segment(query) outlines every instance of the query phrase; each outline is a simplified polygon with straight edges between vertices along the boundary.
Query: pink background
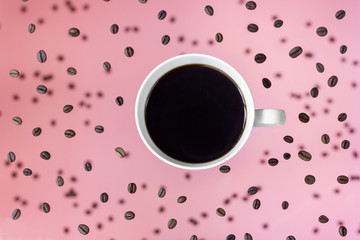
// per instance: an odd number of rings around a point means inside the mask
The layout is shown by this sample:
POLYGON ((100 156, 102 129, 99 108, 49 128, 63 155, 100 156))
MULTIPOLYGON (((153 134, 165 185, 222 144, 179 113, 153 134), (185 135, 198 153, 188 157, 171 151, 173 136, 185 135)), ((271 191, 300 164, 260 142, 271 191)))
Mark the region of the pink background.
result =
POLYGON ((359 180, 354 179, 344 186, 336 181, 338 175, 360 176, 358 152, 359 95, 360 15, 360 1, 322 0, 314 1, 258 0, 256 10, 246 10, 244 1, 186 0, 178 1, 150 0, 144 5, 135 0, 111 1, 71 1, 77 11, 71 12, 65 1, 31 0, 27 2, 2 0, 0 4, 0 113, 0 154, 3 162, 0 167, 0 239, 140 239, 189 239, 195 233, 200 240, 224 239, 231 233, 241 240, 246 232, 251 233, 254 239, 285 239, 289 234, 299 239, 341 239, 338 229, 341 224, 348 228, 346 239, 360 239, 360 212, 358 206, 360 195, 359 180), (182 53, 202 53, 212 55, 228 62, 240 72, 252 92, 256 108, 277 108, 286 110, 287 121, 285 126, 253 129, 250 138, 241 151, 227 163, 232 169, 225 175, 216 168, 199 171, 180 170, 160 161, 144 145, 136 129, 134 110, 137 92, 148 73, 161 62, 182 53), (312 153, 313 159, 309 162, 300 161, 297 154, 301 147, 312 153), (288 52, 295 46, 302 46, 304 53, 295 59, 290 58, 288 52), (47 53, 47 63, 39 63, 35 54, 42 49, 47 53), (113 150, 120 145, 128 154, 126 158, 119 159, 113 150), (340 82, 331 89, 327 84, 327 78, 336 74, 340 82), (80 223, 90 226, 90 233, 84 236, 76 229, 80 223), (311 118, 309 124, 298 121, 299 112, 307 112, 311 118), (323 38, 316 35, 316 27, 326 26, 329 34, 323 38), (262 64, 255 63, 254 56, 258 53, 265 53, 268 59, 262 64), (70 27, 79 27, 81 34, 76 39, 67 34, 70 27), (320 94, 315 100, 307 94, 313 86, 319 86, 320 94), (35 89, 41 83, 54 93, 41 95, 35 89), (247 196, 247 188, 260 185, 261 189, 255 196, 247 196), (47 215, 38 208, 42 202, 49 202, 51 210, 47 215), (8 151, 12 151, 18 156, 14 163, 6 164, 8 151), (63 187, 56 186, 55 181, 60 169, 65 182, 63 187), (132 181, 139 187, 135 194, 128 194, 127 186, 132 181), (9 69, 18 69, 24 78, 10 78, 9 69), (309 174, 316 176, 316 182, 312 185, 305 184, 304 177, 309 174), (279 30, 273 27, 274 15, 285 22, 279 30), (130 45, 136 52, 130 59, 124 55, 124 49, 130 45), (255 23, 260 27, 257 33, 247 32, 248 23, 255 23), (70 140, 64 136, 65 129, 74 129, 77 135, 70 140), (21 217, 15 221, 10 217, 15 208, 22 209, 21 217), (325 132, 332 138, 328 145, 321 144, 320 138, 325 132), (272 81, 272 87, 266 90, 261 84, 264 76, 272 81), (316 61, 325 64, 325 73, 317 73, 315 66, 316 61), (256 197, 263 202, 259 210, 252 209, 252 202, 256 197), (128 221, 124 219, 124 213, 131 210, 136 214, 135 219, 128 221), (47 161, 40 158, 40 152, 45 150, 51 152, 51 159, 47 161), (166 227, 170 218, 177 219, 178 225, 171 230, 166 227), (215 14, 211 16, 206 15, 204 9, 207 4, 213 6, 215 14), (168 192, 163 199, 156 194, 161 186, 165 186, 168 192), (349 118, 343 123, 337 122, 337 115, 346 112, 349 118), (13 116, 20 116, 24 121, 20 127, 12 123, 13 116), (73 104, 74 110, 66 115, 61 109, 67 104, 73 104), (351 141, 350 149, 344 150, 339 146, 344 139, 351 141), (166 34, 172 39, 167 46, 161 45, 161 37, 166 34), (79 72, 74 76, 67 75, 66 69, 72 65, 79 72), (109 193, 109 201, 101 204, 99 196, 103 192, 109 193), (341 9, 347 12, 342 20, 335 19, 335 13, 341 9), (110 34, 110 26, 115 23, 119 25, 119 34, 110 34), (92 162, 93 170, 89 172, 84 171, 84 164, 88 159, 92 162), (279 164, 273 168, 266 161, 273 157, 279 159, 279 164), (330 221, 324 225, 318 222, 319 215, 327 215, 330 221), (34 127, 42 127, 42 134, 37 137, 31 136, 34 127), (157 20, 159 10, 167 10, 167 17, 163 20, 157 20), (106 73, 102 66, 105 61, 111 62, 111 73, 106 73), (282 140, 285 135, 292 135, 295 141, 290 145, 282 140), (224 218, 215 214, 218 207, 224 208, 227 213, 224 218), (105 133, 99 134, 93 130, 96 125, 104 125, 105 133), (27 177, 22 174, 23 168, 32 168, 33 176, 27 177), (219 32, 223 33, 224 41, 217 44, 214 36, 219 32), (114 103, 117 96, 123 96, 124 104, 120 107, 114 103), (30 23, 36 24, 36 31, 30 35, 27 29, 30 23), (78 196, 66 199, 65 195, 72 188, 78 196), (349 50, 342 56, 338 50, 344 43, 349 50), (45 83, 41 77, 51 73, 55 77, 45 83), (182 204, 177 203, 177 197, 187 195, 187 201, 182 204), (286 200, 290 205, 288 210, 282 210, 281 203, 286 200), (282 156, 285 151, 293 156, 285 161, 282 156), (56 60, 59 55, 65 56, 63 62, 56 60), (199 224, 193 225, 188 219, 195 219, 199 224), (72 91, 68 86, 71 82, 76 86, 72 91), (58 11, 52 11, 52 5, 57 5, 58 11), (94 202, 98 202, 98 208, 91 208, 94 202), (183 42, 177 41, 180 36, 185 37, 183 42), (36 71, 41 72, 39 77, 33 76, 36 71), (102 229, 97 228, 97 223, 102 223, 102 229), (306 57, 306 53, 312 53, 312 58, 306 57), (99 91, 103 93, 103 98, 97 96, 99 91), (126 202, 119 205, 120 198, 126 202), (159 212, 161 205, 166 210, 159 212), (37 22, 43 18, 43 25, 37 22), (33 104, 33 97, 39 100, 33 104), (50 125, 54 119, 57 125, 50 125), (11 177, 15 171, 18 177, 11 177), (76 183, 70 180, 76 176, 76 183), (159 235, 153 232, 159 228, 159 235), (90 209, 92 214, 84 213, 90 209))

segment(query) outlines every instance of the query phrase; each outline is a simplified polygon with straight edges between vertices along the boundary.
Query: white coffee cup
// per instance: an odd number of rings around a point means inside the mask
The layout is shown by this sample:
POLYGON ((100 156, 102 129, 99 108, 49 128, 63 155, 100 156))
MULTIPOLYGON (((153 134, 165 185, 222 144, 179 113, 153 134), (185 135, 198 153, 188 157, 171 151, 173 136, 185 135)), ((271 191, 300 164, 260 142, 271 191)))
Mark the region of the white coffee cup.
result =
POLYGON ((138 131, 144 143, 153 154, 163 161, 173 166, 185 169, 197 170, 210 168, 221 164, 225 162, 235 155, 244 145, 248 138, 253 127, 280 126, 285 123, 285 113, 283 110, 275 109, 255 109, 253 99, 250 91, 245 81, 239 73, 231 66, 227 63, 217 58, 208 55, 200 54, 185 54, 174 57, 163 62, 151 71, 142 84, 138 93, 135 106, 135 117, 138 131), (145 121, 145 110, 148 97, 150 92, 157 81, 159 79, 168 72, 177 67, 191 64, 198 64, 207 65, 213 68, 220 70, 231 78, 237 85, 243 97, 246 106, 245 115, 245 122, 243 132, 238 141, 229 152, 217 159, 203 163, 191 163, 180 161, 169 156, 158 148, 151 138, 148 132, 145 121))

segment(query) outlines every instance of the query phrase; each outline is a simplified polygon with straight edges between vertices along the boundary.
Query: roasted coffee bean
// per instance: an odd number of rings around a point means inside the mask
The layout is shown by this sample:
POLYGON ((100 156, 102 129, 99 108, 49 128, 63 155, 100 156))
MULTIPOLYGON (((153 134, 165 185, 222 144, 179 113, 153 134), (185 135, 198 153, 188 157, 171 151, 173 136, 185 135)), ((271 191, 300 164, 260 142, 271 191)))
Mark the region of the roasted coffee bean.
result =
POLYGON ((50 153, 46 151, 42 151, 40 154, 40 157, 45 160, 49 160, 51 156, 51 154, 50 153))
POLYGON ((72 37, 77 37, 81 34, 80 33, 79 29, 75 28, 70 28, 68 32, 68 34, 72 37))
POLYGON ((210 16, 213 16, 214 12, 213 7, 209 5, 205 6, 205 13, 210 16))
POLYGON ((120 147, 116 147, 115 150, 116 155, 121 158, 125 157, 126 155, 125 151, 120 147))
POLYGON ((17 220, 20 216, 21 214, 21 210, 19 209, 15 209, 12 214, 12 218, 13 220, 17 220))
POLYGON ((219 215, 220 217, 224 217, 226 214, 225 210, 222 208, 217 208, 216 212, 218 216, 219 215))
POLYGON ((124 215, 124 216, 126 220, 130 220, 134 219, 135 215, 134 212, 131 211, 127 211, 124 215))
POLYGON ((231 169, 228 165, 224 165, 219 168, 220 172, 225 173, 231 172, 230 171, 231 169))
POLYGON ((105 192, 101 194, 100 197, 100 201, 104 203, 108 202, 109 197, 107 193, 105 192))
POLYGON ((270 80, 267 78, 263 78, 262 81, 263 86, 266 88, 270 88, 272 84, 270 80))
POLYGON ((60 187, 64 185, 64 180, 62 176, 57 176, 56 181, 56 185, 60 187))
POLYGON ((259 199, 255 199, 253 202, 253 208, 256 210, 260 208, 261 204, 260 200, 259 199))
POLYGON ((329 87, 333 87, 336 86, 336 85, 338 81, 338 77, 334 75, 332 76, 328 79, 328 85, 329 87))
POLYGON ((158 195, 161 199, 162 198, 166 195, 166 191, 164 187, 161 187, 159 191, 158 190, 158 195))
POLYGON ((285 136, 284 136, 283 140, 288 143, 293 143, 294 140, 292 136, 287 135, 285 136))
POLYGON ((178 196, 177 202, 180 203, 184 203, 187 199, 187 197, 185 196, 180 196, 179 198, 178 196))
POLYGON ((65 133, 64 133, 67 138, 72 138, 76 135, 75 131, 71 129, 69 129, 65 130, 65 133))
POLYGON ((255 62, 261 64, 261 63, 265 62, 266 58, 267 58, 266 55, 265 55, 261 53, 257 54, 256 54, 254 58, 255 62))
POLYGON ((321 217, 320 215, 318 219, 320 223, 327 223, 329 220, 329 218, 324 215, 321 215, 321 217))
POLYGON ((165 10, 161 10, 158 14, 158 19, 161 20, 162 20, 166 17, 167 13, 165 10))
POLYGON ((67 69, 67 73, 70 75, 76 75, 77 74, 77 70, 73 67, 68 67, 67 69))
POLYGON ((41 134, 42 130, 40 127, 37 127, 32 130, 32 135, 35 136, 39 136, 41 134))
POLYGON ((286 153, 283 154, 283 158, 286 160, 287 160, 291 158, 291 154, 286 152, 286 153))
POLYGON ((279 19, 280 20, 276 20, 274 23, 274 27, 276 28, 280 28, 283 24, 283 21, 279 19))
POLYGON ((8 161, 10 162, 14 162, 16 160, 16 156, 14 152, 9 152, 8 155, 8 161))
POLYGON ((170 41, 170 37, 168 35, 164 35, 161 39, 161 41, 163 45, 167 45, 170 41))
POLYGON ((47 56, 44 50, 40 50, 39 52, 38 50, 37 57, 38 61, 41 63, 42 63, 46 62, 47 58, 47 56))
POLYGON ((294 236, 290 235, 285 239, 288 240, 296 240, 296 238, 294 236))
POLYGON ((268 161, 268 164, 271 166, 275 166, 279 163, 278 159, 274 158, 270 158, 268 161))
POLYGON ((221 42, 223 41, 223 35, 221 33, 217 33, 215 37, 215 40, 220 43, 221 42))
POLYGON ((340 48, 340 52, 341 54, 345 54, 347 50, 347 46, 346 45, 342 45, 340 48))
POLYGON ((147 1, 148 0, 138 0, 140 3, 145 4, 147 1))
POLYGON ((73 106, 71 105, 65 105, 63 108, 63 112, 66 113, 68 113, 72 111, 73 110, 73 106))
POLYGON ((299 120, 304 123, 305 123, 309 122, 310 118, 306 113, 300 113, 298 116, 299 120))
POLYGON ((295 46, 297 47, 292 48, 289 53, 289 55, 291 58, 295 58, 302 54, 303 50, 300 46, 295 46))
POLYGON ((226 240, 235 240, 236 238, 237 237, 233 234, 229 234, 226 238, 226 240))
POLYGON ((190 238, 190 240, 198 240, 198 237, 196 235, 192 235, 190 238))
POLYGON ((258 31, 259 29, 258 25, 254 24, 249 24, 247 28, 249 32, 253 32, 253 33, 258 31))
POLYGON ((47 87, 43 85, 38 85, 37 88, 37 92, 41 94, 45 94, 47 91, 47 87))
POLYGON ((120 96, 118 96, 115 100, 116 104, 119 106, 123 105, 124 101, 122 97, 120 96))
POLYGON ((340 184, 347 184, 349 182, 349 178, 348 177, 344 175, 341 175, 337 177, 337 182, 340 184))
POLYGON ((316 180, 314 176, 312 175, 307 175, 304 180, 305 180, 305 183, 309 185, 310 185, 314 184, 316 180))
POLYGON ((322 37, 326 36, 328 32, 326 27, 318 27, 316 31, 317 35, 322 37))
POLYGON ((46 202, 44 202, 41 207, 42 207, 43 212, 45 213, 49 213, 50 211, 50 205, 46 202))
POLYGON ((244 236, 244 240, 253 240, 252 235, 248 233, 245 233, 244 236))
POLYGON ((251 195, 255 195, 257 193, 258 189, 257 187, 253 186, 248 189, 248 194, 251 195))
POLYGON ((246 7, 248 10, 252 10, 256 9, 257 5, 254 1, 250 1, 246 2, 246 7))
POLYGON ((26 169, 23 169, 23 174, 26 176, 31 176, 32 174, 32 170, 28 168, 24 168, 26 169))
POLYGON ((319 73, 323 73, 325 69, 323 64, 318 62, 317 64, 316 62, 316 68, 319 73))
POLYGON ((90 171, 92 170, 92 166, 90 162, 86 162, 84 166, 84 169, 89 172, 90 171))
POLYGON ((340 236, 345 237, 347 235, 347 231, 346 227, 342 226, 340 226, 338 231, 339 231, 340 236))
POLYGON ((177 220, 175 219, 170 219, 168 222, 168 228, 171 229, 175 228, 177 224, 177 220))
POLYGON ((340 10, 336 12, 335 17, 340 20, 341 19, 346 15, 346 12, 344 10, 340 10))
POLYGON ((28 29, 28 30, 30 34, 34 33, 36 28, 35 24, 29 24, 28 29))
POLYGON ((330 142, 330 138, 328 134, 323 134, 321 137, 321 139, 322 143, 327 144, 330 142))
POLYGON ((94 129, 96 133, 103 133, 104 131, 104 127, 100 125, 97 125, 94 129))
POLYGON ((305 161, 310 161, 312 159, 312 155, 308 152, 304 150, 300 150, 298 153, 299 158, 305 161))
POLYGON ((318 96, 319 92, 318 88, 315 87, 311 89, 310 94, 313 98, 316 98, 318 96))
POLYGON ((108 62, 104 62, 103 65, 103 69, 107 72, 109 72, 111 69, 111 64, 108 62))
POLYGON ((129 183, 127 187, 128 191, 130 194, 134 194, 135 193, 137 189, 137 185, 134 183, 129 183))
POLYGON ((283 201, 282 204, 282 209, 284 210, 288 209, 289 205, 290 204, 286 201, 283 201))
POLYGON ((86 235, 90 232, 90 230, 88 226, 84 224, 79 224, 78 229, 78 230, 81 234, 86 235))
POLYGON ((348 149, 350 146, 350 142, 347 140, 343 140, 341 144, 341 147, 344 149, 348 149))
POLYGON ((134 53, 134 51, 132 47, 126 47, 124 51, 125 55, 128 57, 132 57, 134 53))
POLYGON ((342 122, 346 120, 347 118, 347 114, 346 113, 343 113, 339 114, 337 119, 338 119, 339 122, 342 122))
POLYGON ((110 30, 112 34, 114 34, 118 33, 119 27, 117 24, 113 24, 112 26, 111 24, 110 30))
POLYGON ((15 69, 11 69, 9 73, 11 77, 16 78, 19 76, 19 71, 15 69))

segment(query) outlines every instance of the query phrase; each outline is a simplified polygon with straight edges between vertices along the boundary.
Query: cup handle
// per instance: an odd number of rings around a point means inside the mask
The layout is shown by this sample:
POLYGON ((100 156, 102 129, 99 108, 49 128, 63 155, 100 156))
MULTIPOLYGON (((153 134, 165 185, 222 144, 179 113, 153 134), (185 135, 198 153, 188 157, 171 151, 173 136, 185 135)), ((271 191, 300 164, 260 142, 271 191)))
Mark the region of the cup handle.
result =
POLYGON ((257 109, 256 108, 255 113, 254 127, 262 127, 275 126, 279 126, 284 125, 286 120, 285 111, 278 109, 257 109))

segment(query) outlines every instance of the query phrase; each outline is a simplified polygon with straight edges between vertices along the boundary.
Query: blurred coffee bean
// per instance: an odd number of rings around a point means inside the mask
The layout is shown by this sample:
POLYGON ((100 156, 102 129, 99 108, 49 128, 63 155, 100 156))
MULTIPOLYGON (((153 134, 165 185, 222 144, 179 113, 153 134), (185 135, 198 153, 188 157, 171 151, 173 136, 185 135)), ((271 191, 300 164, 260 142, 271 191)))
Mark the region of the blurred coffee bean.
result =
POLYGON ((209 5, 205 6, 205 13, 210 16, 213 16, 214 12, 213 7, 209 5))
POLYGON ((88 226, 84 224, 79 224, 78 229, 78 230, 81 234, 86 235, 90 232, 90 230, 88 226))
POLYGON ((35 32, 36 27, 35 24, 29 24, 28 28, 28 32, 31 34, 35 32))
POLYGON ((100 201, 104 203, 108 202, 109 197, 107 193, 105 192, 103 192, 100 196, 100 201))
POLYGON ((311 89, 310 94, 313 98, 316 98, 318 96, 319 92, 318 88, 315 87, 311 89))
POLYGON ((347 231, 346 227, 342 226, 340 226, 338 231, 339 231, 340 236, 345 237, 347 235, 347 231))
POLYGON ((294 236, 290 235, 285 239, 288 240, 296 240, 296 238, 294 236))
POLYGON ((328 31, 326 27, 320 27, 318 28, 317 28, 316 32, 318 36, 319 36, 323 37, 327 35, 328 31))
POLYGON ((284 210, 288 209, 289 205, 290 204, 286 201, 283 201, 282 204, 282 209, 284 210))
POLYGON ((274 22, 274 26, 275 28, 279 28, 283 25, 283 21, 279 19, 274 22))
POLYGON ((187 199, 187 197, 185 196, 180 196, 179 198, 178 196, 177 202, 180 203, 184 203, 187 199))
POLYGON ((13 220, 17 220, 20 216, 21 214, 21 210, 19 209, 15 209, 12 214, 12 218, 13 220))
POLYGON ((245 233, 244 236, 244 240, 253 240, 252 235, 248 233, 245 233))
POLYGON ((305 180, 305 183, 309 185, 310 185, 314 184, 316 180, 314 176, 312 175, 307 175, 304 180, 305 180))
POLYGON ((262 81, 263 86, 266 88, 270 88, 272 84, 270 80, 267 78, 263 78, 262 81))
POLYGON ((107 72, 109 72, 111 69, 111 64, 108 62, 104 62, 103 65, 103 69, 107 72))
POLYGON ((72 37, 77 37, 81 34, 80 33, 79 29, 75 28, 70 28, 68 32, 68 34, 72 37))
POLYGON ((45 202, 42 204, 42 209, 44 213, 49 213, 50 211, 50 207, 49 203, 45 202))
POLYGON ((37 92, 41 94, 45 94, 47 91, 47 87, 43 85, 38 85, 37 88, 37 92))
POLYGON ((16 156, 14 152, 9 152, 8 155, 8 162, 14 162, 16 160, 16 156))
POLYGON ((57 176, 56 181, 56 185, 60 187, 64 185, 64 181, 63 177, 59 176, 57 176))
POLYGON ((325 69, 323 64, 318 62, 317 64, 316 62, 316 68, 319 73, 323 73, 325 69))
POLYGON ((65 130, 65 133, 64 133, 67 138, 72 138, 76 135, 75 131, 71 129, 69 129, 65 130))
POLYGON ((226 173, 230 172, 231 168, 229 166, 225 165, 224 165, 219 168, 220 172, 225 173, 226 173))
POLYGON ((84 169, 89 172, 90 171, 92 170, 92 166, 90 162, 86 162, 84 166, 84 169))
POLYGON ((340 45, 340 52, 341 54, 345 54, 347 50, 347 46, 346 45, 342 45, 341 47, 340 45))
POLYGON ((248 190, 248 194, 250 195, 254 195, 258 192, 258 188, 254 186, 250 187, 248 190))
POLYGON ((32 170, 28 168, 24 168, 23 170, 23 174, 26 176, 31 176, 32 174, 32 170))
POLYGON ((287 160, 291 158, 291 154, 286 152, 286 153, 283 154, 283 158, 286 160, 287 160))
POLYGON ((120 147, 116 147, 115 150, 116 155, 121 158, 125 157, 126 155, 125 150, 120 147))
POLYGON ((330 142, 330 138, 328 134, 323 134, 321 137, 321 139, 322 143, 327 144, 330 142))
POLYGON ((177 220, 175 219, 170 219, 168 222, 168 228, 171 229, 175 228, 177 224, 177 220))
POLYGON ((254 1, 250 1, 246 2, 246 7, 248 10, 252 10, 256 9, 257 5, 254 1))
POLYGON ((132 47, 126 47, 124 51, 125 55, 128 57, 132 57, 134 53, 134 51, 132 47))
POLYGON ((166 191, 164 187, 161 187, 159 191, 158 192, 158 197, 162 198, 166 195, 166 191))
POLYGON ((218 216, 223 217, 227 214, 226 213, 224 209, 222 208, 217 208, 216 212, 218 216))
POLYGON ((217 33, 215 37, 215 40, 220 43, 221 42, 223 41, 223 35, 221 33, 217 33))
POLYGON ((226 238, 226 240, 235 240, 236 238, 237 237, 233 234, 229 234, 226 238))
POLYGON ((167 45, 170 41, 170 37, 168 35, 164 35, 161 40, 161 41, 163 45, 167 45))
POLYGON ((71 105, 65 105, 63 108, 63 112, 66 113, 68 113, 72 111, 73 110, 73 106, 71 105))
POLYGON ((70 75, 76 75, 77 74, 77 70, 73 67, 68 67, 67 69, 67 73, 70 75))
POLYGON ((51 156, 51 154, 47 151, 43 151, 40 153, 40 157, 45 160, 49 160, 51 156))
POLYGON ((117 24, 113 24, 112 26, 111 24, 110 30, 112 34, 114 34, 118 33, 119 29, 118 25, 117 24))
POLYGON ((137 185, 134 183, 129 183, 127 187, 128 191, 130 194, 134 194, 135 193, 137 189, 137 185))
POLYGON ((115 100, 116 104, 119 106, 123 105, 124 101, 122 97, 120 96, 118 96, 115 100))
POLYGON ((11 77, 16 78, 19 76, 19 71, 15 69, 11 69, 9 73, 11 77))
POLYGON ((158 14, 158 19, 161 20, 162 20, 166 17, 167 13, 165 10, 161 10, 158 14))
POLYGON ((274 158, 270 158, 268 161, 268 164, 271 166, 275 166, 279 163, 278 159, 274 158))
POLYGON ((346 13, 344 10, 340 10, 336 12, 335 17, 340 20, 340 19, 345 18, 343 17, 347 14, 346 13))
POLYGON ((126 220, 130 220, 134 219, 135 215, 134 212, 131 211, 127 211, 124 215, 124 216, 126 220))
POLYGON ((97 125, 97 127, 96 125, 94 129, 96 133, 103 133, 104 131, 104 127, 100 125, 97 125))

